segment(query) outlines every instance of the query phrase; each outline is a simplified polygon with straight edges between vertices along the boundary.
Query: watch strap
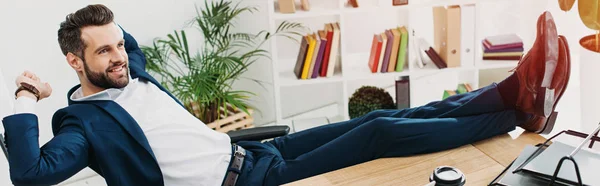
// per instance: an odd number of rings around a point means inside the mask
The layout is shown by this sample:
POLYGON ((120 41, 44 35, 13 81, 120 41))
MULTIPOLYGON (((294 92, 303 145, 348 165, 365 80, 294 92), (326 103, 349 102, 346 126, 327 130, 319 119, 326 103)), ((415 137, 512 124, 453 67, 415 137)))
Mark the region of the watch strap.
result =
POLYGON ((36 101, 39 101, 40 97, 39 90, 32 85, 24 82, 23 83, 22 81, 21 86, 19 86, 15 92, 15 97, 21 91, 26 90, 24 91, 28 91, 35 95, 37 99, 36 101))

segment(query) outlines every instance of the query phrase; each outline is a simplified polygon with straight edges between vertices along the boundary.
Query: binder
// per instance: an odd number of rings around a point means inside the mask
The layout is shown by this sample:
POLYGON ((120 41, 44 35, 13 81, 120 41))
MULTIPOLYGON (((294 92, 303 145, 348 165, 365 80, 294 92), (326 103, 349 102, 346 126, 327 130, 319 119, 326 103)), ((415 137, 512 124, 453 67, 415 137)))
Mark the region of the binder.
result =
POLYGON ((447 49, 447 34, 446 30, 447 22, 447 9, 443 6, 435 6, 437 7, 433 7, 434 39, 433 47, 435 51, 437 51, 439 56, 444 56, 443 59, 447 59, 444 57, 448 55, 446 53, 447 49))
POLYGON ((449 6, 447 12, 447 41, 446 56, 441 58, 446 62, 448 67, 459 67, 461 63, 461 6, 449 6))
POLYGON ((448 67, 459 67, 461 60, 461 14, 461 7, 457 5, 446 7, 441 6, 433 7, 434 29, 434 50, 436 50, 440 56, 446 63, 448 67))
POLYGON ((476 44, 475 37, 475 4, 469 4, 467 5, 462 5, 460 14, 461 18, 461 49, 460 60, 462 64, 469 65, 475 65, 475 42, 476 44))

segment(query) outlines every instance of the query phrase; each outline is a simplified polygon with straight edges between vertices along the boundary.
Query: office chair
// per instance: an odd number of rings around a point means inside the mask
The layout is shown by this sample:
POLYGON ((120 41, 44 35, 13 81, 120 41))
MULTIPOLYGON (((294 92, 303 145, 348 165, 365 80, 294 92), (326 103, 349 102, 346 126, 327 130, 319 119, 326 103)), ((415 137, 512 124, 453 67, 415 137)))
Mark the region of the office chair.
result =
POLYGON ((265 127, 258 127, 227 132, 231 139, 231 143, 235 143, 239 141, 259 141, 277 137, 286 135, 288 134, 290 129, 289 126, 267 126, 265 127))
POLYGON ((4 138, 2 134, 0 134, 0 147, 4 153, 5 156, 8 160, 8 153, 5 141, 4 142, 4 138))

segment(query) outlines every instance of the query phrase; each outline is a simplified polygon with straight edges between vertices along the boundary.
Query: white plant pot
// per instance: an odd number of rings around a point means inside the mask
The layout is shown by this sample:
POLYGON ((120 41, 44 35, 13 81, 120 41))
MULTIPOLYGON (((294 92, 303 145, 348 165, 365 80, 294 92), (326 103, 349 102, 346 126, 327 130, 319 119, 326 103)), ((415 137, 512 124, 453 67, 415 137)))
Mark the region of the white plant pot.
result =
POLYGON ((597 127, 600 122, 600 53, 591 50, 582 46, 582 42, 588 42, 596 36, 591 35, 585 37, 580 40, 580 76, 581 88, 580 92, 581 96, 581 132, 590 133, 597 127))

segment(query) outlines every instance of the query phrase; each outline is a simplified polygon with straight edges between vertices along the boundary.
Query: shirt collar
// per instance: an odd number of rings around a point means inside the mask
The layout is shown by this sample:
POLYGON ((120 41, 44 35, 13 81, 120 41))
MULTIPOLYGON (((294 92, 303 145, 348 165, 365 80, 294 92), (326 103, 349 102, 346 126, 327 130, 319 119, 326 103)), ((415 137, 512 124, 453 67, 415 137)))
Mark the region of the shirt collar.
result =
POLYGON ((97 93, 90 95, 84 97, 83 94, 82 87, 80 87, 71 95, 70 99, 73 101, 86 101, 107 100, 115 100, 122 92, 133 84, 137 83, 138 78, 132 79, 130 78, 128 85, 122 88, 112 88, 106 89, 97 93))

